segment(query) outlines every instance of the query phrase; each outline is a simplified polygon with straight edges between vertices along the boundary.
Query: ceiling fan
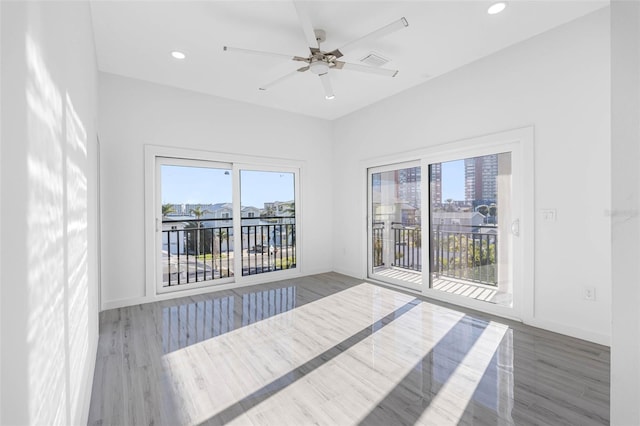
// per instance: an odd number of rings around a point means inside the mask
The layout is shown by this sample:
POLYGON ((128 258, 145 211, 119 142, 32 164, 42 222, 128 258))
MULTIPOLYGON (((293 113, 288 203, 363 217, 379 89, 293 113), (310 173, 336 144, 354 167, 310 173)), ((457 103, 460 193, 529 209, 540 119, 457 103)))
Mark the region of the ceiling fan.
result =
POLYGON ((224 46, 224 51, 286 58, 292 60, 308 64, 271 82, 261 86, 259 90, 266 90, 299 73, 309 71, 319 77, 324 89, 326 100, 335 98, 329 75, 329 70, 349 70, 391 77, 397 76, 398 70, 394 70, 344 62, 337 60, 354 49, 370 41, 387 35, 408 26, 407 20, 403 17, 364 36, 352 41, 337 49, 330 51, 321 50, 320 44, 326 40, 326 32, 320 28, 314 30, 307 14, 294 3, 307 42, 310 50, 310 56, 297 56, 271 52, 246 49, 224 46))

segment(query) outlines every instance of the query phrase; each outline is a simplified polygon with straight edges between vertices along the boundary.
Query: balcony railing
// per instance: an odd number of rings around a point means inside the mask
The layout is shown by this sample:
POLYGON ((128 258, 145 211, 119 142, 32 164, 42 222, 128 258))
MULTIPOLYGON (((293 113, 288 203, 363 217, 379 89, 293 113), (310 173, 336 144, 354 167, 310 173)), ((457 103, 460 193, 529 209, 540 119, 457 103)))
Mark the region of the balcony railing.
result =
MULTIPOLYGON (((288 269, 296 267, 296 236, 295 217, 263 217, 260 221, 270 221, 274 223, 242 224, 242 251, 247 254, 242 256, 242 272, 243 276, 288 269)), ((242 218, 243 222, 256 221, 256 219, 242 218)))
POLYGON ((233 277, 233 250, 231 241, 233 234, 233 226, 220 226, 228 223, 232 220, 224 219, 163 220, 162 241, 163 269, 163 286, 171 286, 206 281, 210 280, 233 277))
POLYGON ((383 254, 384 242, 384 222, 374 222, 372 229, 372 255, 373 267, 379 267, 384 265, 384 258, 383 254))
MULTIPOLYGON (((436 226, 433 239, 433 274, 491 285, 497 285, 497 258, 498 236, 493 231, 498 229, 494 226, 469 226, 455 225, 456 228, 473 228, 474 231, 443 230, 441 226, 436 226)), ((455 226, 446 226, 450 228, 455 226)))
POLYGON ((391 230, 393 234, 394 250, 394 259, 393 266, 416 271, 422 271, 421 256, 421 228, 417 226, 405 226, 401 223, 391 222, 391 230))
MULTIPOLYGON (((162 243, 163 286, 172 286, 234 277, 234 233, 231 218, 215 219, 163 220, 162 243)), ((293 268, 296 267, 296 238, 295 217, 264 217, 260 218, 241 218, 241 264, 243 276, 293 268)))
MULTIPOLYGON (((476 282, 488 285, 497 285, 497 255, 498 239, 495 226, 437 225, 434 230, 432 244, 431 272, 437 276, 441 276, 476 282), (460 231, 464 228, 469 228, 469 231, 460 231)), ((417 226, 408 226, 393 221, 387 236, 384 222, 374 222, 372 228, 372 260, 374 268, 383 266, 387 264, 399 268, 416 271, 422 271, 421 256, 422 241, 421 228, 417 226), (385 253, 385 240, 392 243, 393 253, 385 253), (385 257, 393 258, 385 262, 385 257)))

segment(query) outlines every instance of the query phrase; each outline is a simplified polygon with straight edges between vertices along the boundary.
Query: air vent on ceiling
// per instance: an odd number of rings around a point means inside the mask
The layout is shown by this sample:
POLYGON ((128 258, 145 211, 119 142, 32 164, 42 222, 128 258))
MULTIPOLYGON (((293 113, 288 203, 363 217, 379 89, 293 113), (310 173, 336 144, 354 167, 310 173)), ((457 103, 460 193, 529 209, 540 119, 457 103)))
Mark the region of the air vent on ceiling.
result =
POLYGON ((375 67, 380 67, 384 65, 390 61, 390 60, 377 53, 373 52, 370 53, 360 60, 363 64, 375 67))

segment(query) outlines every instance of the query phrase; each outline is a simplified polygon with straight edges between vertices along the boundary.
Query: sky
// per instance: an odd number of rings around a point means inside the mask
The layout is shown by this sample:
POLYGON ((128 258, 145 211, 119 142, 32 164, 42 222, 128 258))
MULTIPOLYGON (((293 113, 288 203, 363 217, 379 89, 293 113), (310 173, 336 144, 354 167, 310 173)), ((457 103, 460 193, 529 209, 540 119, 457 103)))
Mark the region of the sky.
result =
POLYGON ((448 199, 452 199, 456 201, 463 201, 465 198, 465 185, 464 160, 455 160, 441 163, 441 168, 442 202, 448 199))
MULTIPOLYGON (((161 169, 161 178, 162 204, 210 204, 232 202, 232 171, 227 169, 163 165, 161 169)), ((241 170, 241 205, 262 208, 265 202, 280 201, 290 201, 294 199, 294 174, 287 172, 272 172, 241 170)))
MULTIPOLYGON (((209 204, 232 202, 232 171, 225 169, 163 165, 161 169, 162 204, 209 204)), ((294 174, 287 172, 272 172, 241 170, 241 205, 262 208, 265 202, 280 201, 289 201, 294 199, 294 174)), ((464 200, 464 160, 442 162, 442 202, 450 198, 454 200, 464 200)))

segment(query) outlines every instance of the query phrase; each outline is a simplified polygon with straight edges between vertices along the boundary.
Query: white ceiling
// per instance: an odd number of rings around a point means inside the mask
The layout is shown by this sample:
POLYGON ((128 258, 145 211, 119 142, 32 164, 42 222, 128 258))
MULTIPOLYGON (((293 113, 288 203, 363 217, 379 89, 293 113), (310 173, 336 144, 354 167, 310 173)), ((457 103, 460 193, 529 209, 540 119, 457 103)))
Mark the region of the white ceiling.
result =
POLYGON ((91 1, 99 70, 111 73, 326 119, 335 119, 497 51, 608 5, 608 1, 535 1, 512 0, 500 15, 488 15, 486 11, 493 1, 329 1, 297 2, 308 14, 314 27, 326 30, 327 40, 321 46, 324 51, 332 50, 402 17, 406 17, 410 26, 346 54, 341 60, 356 63, 372 51, 392 60, 384 67, 401 70, 394 78, 344 70, 330 70, 336 99, 326 101, 320 79, 310 72, 300 73, 263 92, 257 88, 296 69, 305 64, 284 59, 227 52, 222 51, 225 45, 308 57, 308 47, 292 1, 91 1), (187 53, 187 58, 179 62, 170 56, 172 49, 187 53))

